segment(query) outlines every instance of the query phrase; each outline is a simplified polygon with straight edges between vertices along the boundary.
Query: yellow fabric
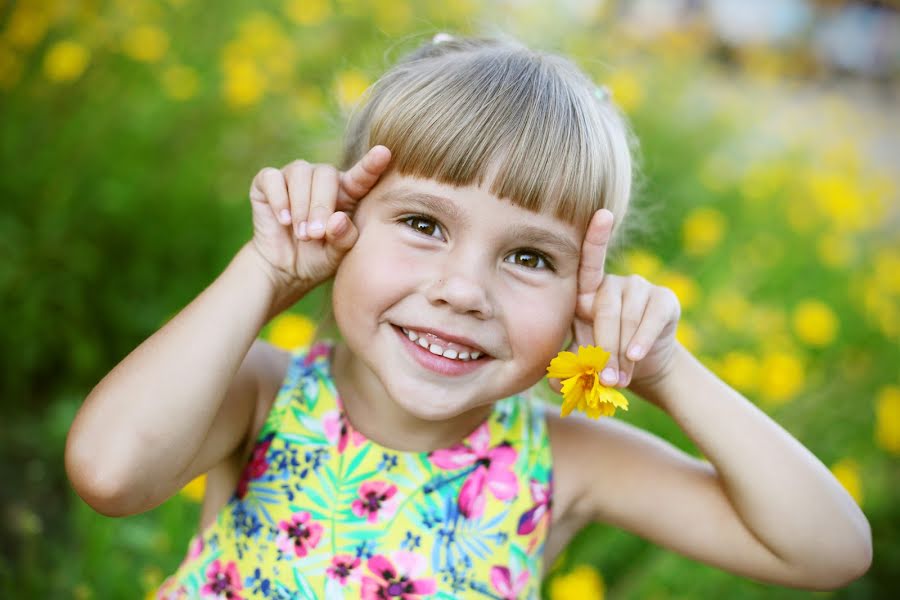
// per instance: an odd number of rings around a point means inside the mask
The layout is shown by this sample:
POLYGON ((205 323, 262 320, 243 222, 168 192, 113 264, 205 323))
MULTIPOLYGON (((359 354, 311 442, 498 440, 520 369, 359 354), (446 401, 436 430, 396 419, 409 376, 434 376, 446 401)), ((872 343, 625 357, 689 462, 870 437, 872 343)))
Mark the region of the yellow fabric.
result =
POLYGON ((319 344, 294 351, 286 377, 235 492, 210 526, 191 539, 185 560, 160 588, 157 598, 227 598, 390 599, 416 600, 426 598, 538 598, 543 550, 550 516, 552 490, 550 449, 542 409, 523 394, 497 401, 488 419, 456 446, 427 453, 401 452, 378 445, 354 430, 344 416, 330 370, 332 344, 319 344))

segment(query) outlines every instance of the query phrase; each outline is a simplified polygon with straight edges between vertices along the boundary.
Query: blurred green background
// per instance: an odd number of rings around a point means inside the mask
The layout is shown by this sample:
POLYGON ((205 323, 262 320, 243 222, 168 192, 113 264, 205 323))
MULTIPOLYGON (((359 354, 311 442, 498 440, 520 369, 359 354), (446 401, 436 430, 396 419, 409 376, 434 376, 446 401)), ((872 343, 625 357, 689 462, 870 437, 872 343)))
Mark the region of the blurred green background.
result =
MULTIPOLYGON (((400 56, 440 31, 462 34, 504 31, 539 49, 570 55, 625 110, 641 143, 642 173, 634 210, 650 227, 637 231, 611 260, 612 273, 639 273, 676 291, 684 310, 678 338, 716 373, 764 409, 829 466, 866 512, 873 529, 876 556, 869 574, 840 591, 815 593, 762 585, 694 562, 602 525, 587 527, 558 560, 544 587, 548 598, 890 598, 900 590, 900 222, 898 203, 897 45, 897 12, 880 2, 528 2, 326 0, 0 1, 0 296, 3 405, 0 415, 0 596, 7 598, 147 598, 180 561, 199 518, 202 478, 152 512, 116 520, 97 515, 74 494, 65 477, 62 458, 67 429, 86 394, 122 358, 209 285, 252 232, 247 194, 252 177, 264 166, 282 166, 294 159, 336 163, 346 116, 364 89, 400 56), (864 35, 868 16, 879 26, 864 35), (748 4, 766 13, 747 17, 748 4)), ((324 295, 318 293, 268 325, 260 335, 290 348, 308 337, 324 295)), ((694 446, 662 412, 635 398, 625 418, 696 454, 694 446)))

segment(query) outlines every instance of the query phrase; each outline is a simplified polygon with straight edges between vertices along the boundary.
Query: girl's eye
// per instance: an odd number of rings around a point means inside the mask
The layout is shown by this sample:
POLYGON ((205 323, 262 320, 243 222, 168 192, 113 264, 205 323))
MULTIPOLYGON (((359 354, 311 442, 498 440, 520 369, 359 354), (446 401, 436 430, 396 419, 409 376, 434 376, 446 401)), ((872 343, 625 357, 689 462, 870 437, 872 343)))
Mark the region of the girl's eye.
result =
POLYGON ((515 252, 508 257, 507 261, 527 268, 536 269, 548 269, 553 270, 553 266, 547 258, 541 254, 537 252, 529 250, 520 250, 515 252))
MULTIPOLYGON (((419 216, 412 216, 404 219, 403 222, 416 231, 425 235, 434 237, 436 232, 440 233, 440 226, 434 221, 425 217, 419 216)), ((436 237, 442 237, 440 234, 436 237)))

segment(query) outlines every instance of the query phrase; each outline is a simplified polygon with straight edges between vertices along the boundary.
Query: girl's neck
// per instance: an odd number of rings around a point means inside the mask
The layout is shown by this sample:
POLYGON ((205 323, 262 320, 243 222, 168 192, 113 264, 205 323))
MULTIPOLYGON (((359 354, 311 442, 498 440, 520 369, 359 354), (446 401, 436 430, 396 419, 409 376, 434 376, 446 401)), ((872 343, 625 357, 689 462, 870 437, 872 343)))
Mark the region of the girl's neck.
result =
POLYGON ((437 421, 420 419, 405 410, 391 398, 379 380, 369 368, 354 356, 344 342, 335 344, 332 363, 332 375, 346 415, 353 428, 378 445, 400 451, 425 452, 450 447, 461 441, 489 416, 492 405, 479 406, 449 419, 437 421))

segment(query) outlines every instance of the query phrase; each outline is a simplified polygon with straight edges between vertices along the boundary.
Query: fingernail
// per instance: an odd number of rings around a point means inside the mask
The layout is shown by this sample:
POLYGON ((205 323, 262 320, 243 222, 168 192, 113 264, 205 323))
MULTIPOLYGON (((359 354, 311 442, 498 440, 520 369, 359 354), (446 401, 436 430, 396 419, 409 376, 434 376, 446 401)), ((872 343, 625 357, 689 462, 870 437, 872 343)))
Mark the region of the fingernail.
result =
POLYGON ((283 209, 280 213, 280 221, 285 225, 290 223, 291 217, 290 213, 287 209, 283 209))
POLYGON ((618 381, 618 377, 615 370, 611 368, 607 368, 602 371, 601 376, 608 384, 612 384, 618 381))
POLYGON ((640 345, 634 345, 629 350, 628 354, 630 359, 636 359, 640 357, 642 353, 642 349, 640 345))
POLYGON ((308 230, 310 234, 319 232, 324 230, 324 224, 319 221, 312 221, 309 225, 308 230))
POLYGON ((302 239, 307 237, 307 225, 306 221, 302 221, 297 225, 296 229, 297 233, 297 237, 302 239))

